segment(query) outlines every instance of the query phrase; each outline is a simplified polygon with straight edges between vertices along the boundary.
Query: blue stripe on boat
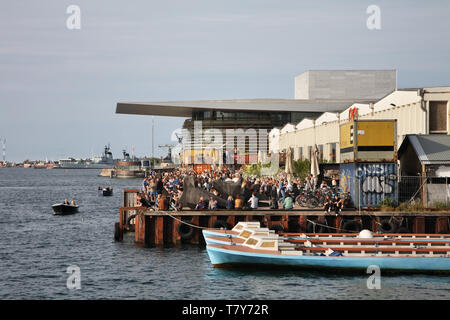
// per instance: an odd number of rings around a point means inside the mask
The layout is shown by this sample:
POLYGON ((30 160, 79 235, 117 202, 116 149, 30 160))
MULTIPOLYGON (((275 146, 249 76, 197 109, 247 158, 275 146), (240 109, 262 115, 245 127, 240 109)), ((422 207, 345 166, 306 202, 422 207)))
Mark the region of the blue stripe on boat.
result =
POLYGON ((277 254, 252 252, 233 250, 231 246, 223 247, 220 248, 207 245, 207 251, 212 264, 216 266, 225 265, 251 265, 249 264, 272 266, 281 266, 305 268, 322 268, 345 269, 362 269, 366 270, 368 266, 373 265, 379 266, 381 270, 408 271, 424 272, 425 271, 439 271, 450 272, 450 258, 440 257, 433 258, 417 257, 378 257, 374 256, 360 257, 328 256, 294 256, 277 254))

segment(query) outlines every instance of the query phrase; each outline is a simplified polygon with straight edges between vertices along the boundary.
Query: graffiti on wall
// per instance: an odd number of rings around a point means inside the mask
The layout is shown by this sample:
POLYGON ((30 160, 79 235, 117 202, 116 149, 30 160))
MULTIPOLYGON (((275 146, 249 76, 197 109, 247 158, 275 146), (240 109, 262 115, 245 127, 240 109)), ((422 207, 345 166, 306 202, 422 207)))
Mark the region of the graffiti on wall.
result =
POLYGON ((344 191, 349 192, 355 205, 359 203, 362 206, 374 206, 378 205, 380 201, 387 199, 392 199, 396 202, 397 194, 397 165, 392 163, 377 163, 365 164, 360 163, 354 164, 341 165, 341 186, 344 191), (360 190, 360 194, 355 193, 358 189, 360 190), (359 188, 355 187, 359 185, 359 188))

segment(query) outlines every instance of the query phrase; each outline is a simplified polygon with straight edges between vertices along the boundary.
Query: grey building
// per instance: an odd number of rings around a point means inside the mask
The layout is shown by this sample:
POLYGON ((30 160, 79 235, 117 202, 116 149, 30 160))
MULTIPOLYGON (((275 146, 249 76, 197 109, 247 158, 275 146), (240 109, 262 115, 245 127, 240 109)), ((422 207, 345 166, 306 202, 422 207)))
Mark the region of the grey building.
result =
MULTIPOLYGON (((194 121, 201 121, 201 126, 203 131, 214 128, 224 132, 228 129, 242 130, 253 129, 257 130, 262 129, 268 133, 273 127, 281 127, 288 123, 297 123, 306 118, 315 119, 325 112, 340 112, 354 103, 371 103, 396 90, 396 70, 357 70, 353 71, 330 70, 308 71, 295 78, 295 99, 244 99, 222 100, 176 101, 152 102, 117 102, 116 114, 134 114, 181 117, 187 118, 182 127, 191 133, 190 146, 194 149, 202 148, 202 144, 198 145, 198 141, 193 140, 194 121)), ((246 141, 244 153, 249 151, 249 143, 248 136, 245 136, 246 141)), ((268 138, 266 134, 264 143, 265 151, 268 147, 268 138)), ((263 142, 257 141, 258 150, 264 148, 258 148, 263 142)), ((203 135, 202 140, 209 138, 203 135)))

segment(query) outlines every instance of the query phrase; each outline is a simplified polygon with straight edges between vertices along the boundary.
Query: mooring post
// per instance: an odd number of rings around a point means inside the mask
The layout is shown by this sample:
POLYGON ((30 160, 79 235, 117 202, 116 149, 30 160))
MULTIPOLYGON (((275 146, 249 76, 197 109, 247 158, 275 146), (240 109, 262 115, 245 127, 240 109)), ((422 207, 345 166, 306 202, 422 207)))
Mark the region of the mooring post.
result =
POLYGON ((122 208, 120 208, 119 213, 119 236, 118 240, 121 241, 123 240, 124 226, 123 221, 124 217, 124 213, 122 208))
MULTIPOLYGON (((195 228, 193 238, 192 236, 191 243, 194 244, 199 244, 199 240, 200 230, 199 228, 195 228)), ((193 216, 191 220, 191 223, 194 225, 199 226, 199 216, 193 216)))
POLYGON ((448 218, 446 217, 437 217, 436 220, 435 229, 435 233, 439 233, 449 231, 448 226, 448 218))
POLYGON ((289 217, 290 216, 286 215, 282 217, 280 222, 283 227, 283 230, 284 228, 285 232, 287 232, 289 227, 288 220, 289 222, 289 217))
POLYGON ((213 215, 209 217, 208 226, 209 228, 213 228, 214 224, 217 220, 217 216, 215 215, 213 215))
POLYGON ((155 230, 155 244, 158 246, 163 246, 164 244, 164 217, 162 216, 158 216, 156 217, 155 230))
POLYGON ((425 217, 423 216, 416 216, 413 221, 413 225, 412 229, 413 233, 425 233, 425 217))
POLYGON ((144 214, 140 213, 138 213, 135 218, 135 243, 144 244, 145 244, 145 240, 146 236, 145 231, 146 233, 146 227, 144 214))
POLYGON ((265 215, 263 219, 263 221, 266 227, 270 227, 271 225, 271 217, 269 215, 265 215))
POLYGON ((230 215, 227 219, 226 221, 230 224, 230 225, 232 229, 235 225, 235 217, 234 215, 230 215))
POLYGON ((179 220, 181 219, 180 215, 175 218, 180 219, 178 220, 174 219, 173 218, 172 231, 172 243, 177 246, 181 244, 181 237, 178 232, 178 227, 180 224, 179 220))
POLYGON ((340 215, 336 217, 335 224, 336 231, 337 233, 341 233, 341 229, 342 215, 341 217, 340 215))
POLYGON ((298 222, 299 226, 300 232, 306 232, 307 226, 307 216, 303 215, 302 214, 299 218, 298 222))
POLYGON ((372 232, 376 232, 378 231, 378 227, 380 223, 380 218, 381 217, 378 216, 374 217, 374 219, 372 219, 371 226, 372 232))

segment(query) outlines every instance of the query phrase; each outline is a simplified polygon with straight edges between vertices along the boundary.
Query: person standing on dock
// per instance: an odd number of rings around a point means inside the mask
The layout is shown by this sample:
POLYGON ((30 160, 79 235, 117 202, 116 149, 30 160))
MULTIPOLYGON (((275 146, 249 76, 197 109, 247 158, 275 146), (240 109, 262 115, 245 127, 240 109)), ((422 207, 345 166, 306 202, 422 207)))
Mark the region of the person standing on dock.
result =
POLYGON ((158 205, 158 209, 163 211, 167 211, 169 208, 169 204, 168 200, 164 194, 161 194, 159 197, 158 205))
POLYGON ((208 208, 210 210, 217 210, 218 208, 217 200, 213 199, 215 198, 211 196, 209 201, 208 208))
POLYGON ((151 201, 156 201, 157 193, 156 188, 156 184, 154 179, 152 178, 149 183, 148 186, 148 188, 150 192, 150 197, 151 201))
POLYGON ((253 192, 251 197, 248 202, 250 203, 250 207, 253 211, 254 210, 258 209, 258 205, 259 199, 256 197, 255 192, 253 192))
POLYGON ((242 200, 240 195, 238 195, 240 194, 236 195, 235 204, 235 209, 242 209, 243 207, 243 200, 242 200))
POLYGON ((226 209, 231 210, 232 208, 233 210, 235 206, 234 201, 232 196, 230 195, 226 201, 226 209))
POLYGON ((196 210, 204 210, 206 209, 206 205, 204 201, 204 198, 202 197, 200 197, 199 201, 196 206, 195 209, 196 210))

